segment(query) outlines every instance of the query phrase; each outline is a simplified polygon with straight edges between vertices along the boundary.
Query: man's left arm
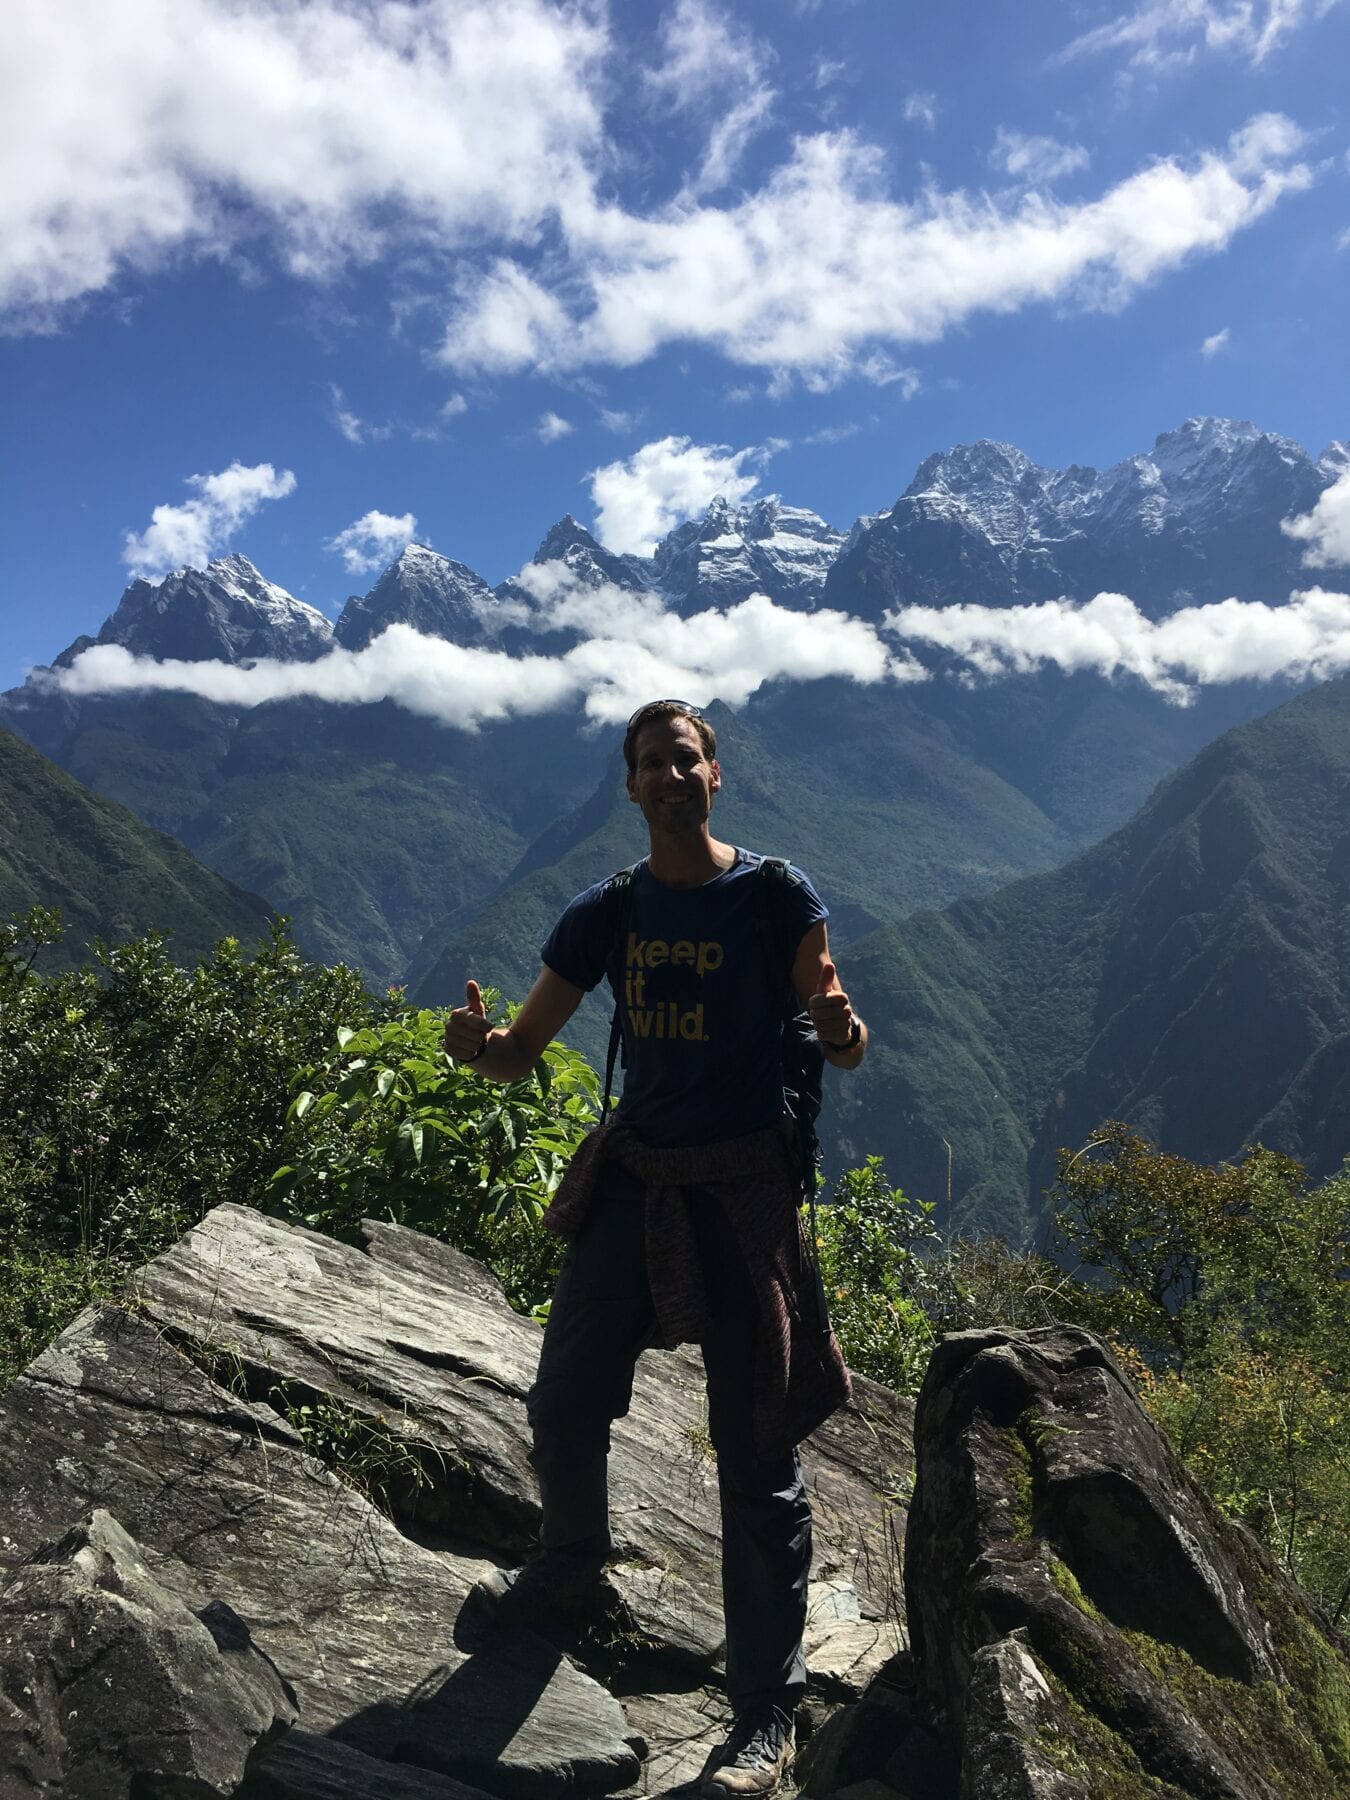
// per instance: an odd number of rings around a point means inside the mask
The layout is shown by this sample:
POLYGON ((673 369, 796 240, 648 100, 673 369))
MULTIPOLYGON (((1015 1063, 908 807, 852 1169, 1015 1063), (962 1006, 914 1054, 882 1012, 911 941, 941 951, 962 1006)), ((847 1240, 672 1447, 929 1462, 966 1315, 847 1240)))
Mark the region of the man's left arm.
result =
POLYGON ((811 1017, 827 1059, 833 1066, 847 1070, 856 1068, 863 1060, 868 1039, 867 1027, 853 1010, 847 993, 839 982, 837 970, 830 956, 825 921, 814 923, 801 940, 794 963, 793 978, 795 990, 811 1017))

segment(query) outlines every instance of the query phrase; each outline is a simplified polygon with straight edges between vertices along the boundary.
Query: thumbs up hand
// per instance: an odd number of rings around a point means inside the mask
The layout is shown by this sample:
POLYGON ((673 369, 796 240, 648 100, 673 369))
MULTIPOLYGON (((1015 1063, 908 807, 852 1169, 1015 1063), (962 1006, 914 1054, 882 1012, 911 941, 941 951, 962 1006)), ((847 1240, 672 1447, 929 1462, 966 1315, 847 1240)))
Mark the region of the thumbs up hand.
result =
POLYGON ((847 993, 839 985, 836 966, 827 958, 820 965, 815 992, 808 999, 808 1012, 823 1047, 842 1050, 851 1047, 855 1020, 847 993))
POLYGON ((466 1004, 452 1010, 446 1022, 443 1041, 446 1052, 459 1062, 475 1061, 486 1049, 490 1028, 480 986, 475 980, 469 980, 466 985, 466 1004))

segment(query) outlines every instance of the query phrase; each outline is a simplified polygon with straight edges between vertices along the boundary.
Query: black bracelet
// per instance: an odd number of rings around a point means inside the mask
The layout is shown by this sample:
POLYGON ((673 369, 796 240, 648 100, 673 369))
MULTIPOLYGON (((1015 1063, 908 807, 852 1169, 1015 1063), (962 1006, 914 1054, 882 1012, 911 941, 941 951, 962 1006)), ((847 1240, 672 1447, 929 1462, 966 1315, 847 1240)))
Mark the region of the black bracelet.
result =
POLYGON ((487 1049, 489 1034, 485 1034, 478 1047, 471 1056, 456 1059, 462 1064, 466 1065, 475 1062, 481 1058, 487 1049))
POLYGON ((861 1041, 862 1032, 861 1021, 855 1016, 852 1021, 849 1038, 844 1043, 836 1043, 830 1040, 821 1039, 822 1046, 826 1049, 839 1053, 848 1053, 857 1047, 861 1041))

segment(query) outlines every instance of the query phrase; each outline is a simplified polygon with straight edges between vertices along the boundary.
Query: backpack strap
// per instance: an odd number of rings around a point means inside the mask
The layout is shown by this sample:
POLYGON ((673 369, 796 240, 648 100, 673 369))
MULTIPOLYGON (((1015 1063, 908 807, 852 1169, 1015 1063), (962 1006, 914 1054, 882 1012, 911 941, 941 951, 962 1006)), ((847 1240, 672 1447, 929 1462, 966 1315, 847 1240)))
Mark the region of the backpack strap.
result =
MULTIPOLYGON (((608 936, 610 947, 606 968, 622 967, 622 956, 631 909, 631 891, 633 877, 639 863, 615 872, 603 886, 602 899, 609 917, 608 936)), ((618 984, 614 983, 615 1003, 611 1018, 606 1060, 601 1119, 609 1118, 616 1062, 622 1062, 622 1026, 618 984)))
POLYGON ((814 1174, 820 1155, 814 1125, 820 1109, 824 1057, 808 1011, 802 1007, 792 981, 797 944, 790 936, 788 898, 792 889, 801 887, 801 879, 784 859, 763 857, 755 873, 756 928, 766 959, 771 983, 779 998, 783 1022, 785 1090, 789 1088, 788 1109, 794 1121, 797 1153, 804 1186, 814 1199, 814 1174))
POLYGON ((793 948, 789 945, 786 912, 786 899, 789 888, 800 883, 786 860, 778 857, 763 857, 755 870, 754 879, 756 928, 766 959, 772 983, 782 990, 781 998, 785 1013, 798 1011, 791 985, 793 948))
POLYGON ((814 1123, 820 1109, 824 1055, 808 1011, 802 1008, 791 979, 796 947, 790 938, 787 903, 790 890, 802 883, 785 859, 765 857, 756 871, 756 929, 767 958, 771 982, 781 985, 783 1011, 785 1096, 792 1121, 799 1176, 808 1211, 809 1227, 806 1249, 814 1284, 818 1324, 823 1337, 831 1333, 828 1304, 818 1250, 819 1236, 816 1192, 820 1150, 814 1123), (795 1085, 791 1094, 787 1092, 789 1078, 795 1085))

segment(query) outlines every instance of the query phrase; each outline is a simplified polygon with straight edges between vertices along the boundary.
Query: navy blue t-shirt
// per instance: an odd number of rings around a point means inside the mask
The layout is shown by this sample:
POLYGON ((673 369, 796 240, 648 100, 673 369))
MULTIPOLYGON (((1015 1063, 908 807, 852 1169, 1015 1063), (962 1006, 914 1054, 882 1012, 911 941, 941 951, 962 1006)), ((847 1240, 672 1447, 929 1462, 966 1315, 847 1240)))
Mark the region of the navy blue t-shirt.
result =
MULTIPOLYGON (((762 857, 738 848, 733 866, 696 888, 669 888, 652 876, 645 860, 633 874, 627 930, 616 959, 600 882, 571 901, 541 950, 543 963, 566 981, 589 992, 607 974, 621 1008, 626 1070, 618 1117, 654 1147, 687 1146, 735 1137, 777 1122, 785 1110, 782 1083, 782 990, 773 985, 764 947, 757 932, 753 874, 762 857)), ((784 884, 790 942, 795 946, 828 911, 801 870, 795 882, 784 884)))

